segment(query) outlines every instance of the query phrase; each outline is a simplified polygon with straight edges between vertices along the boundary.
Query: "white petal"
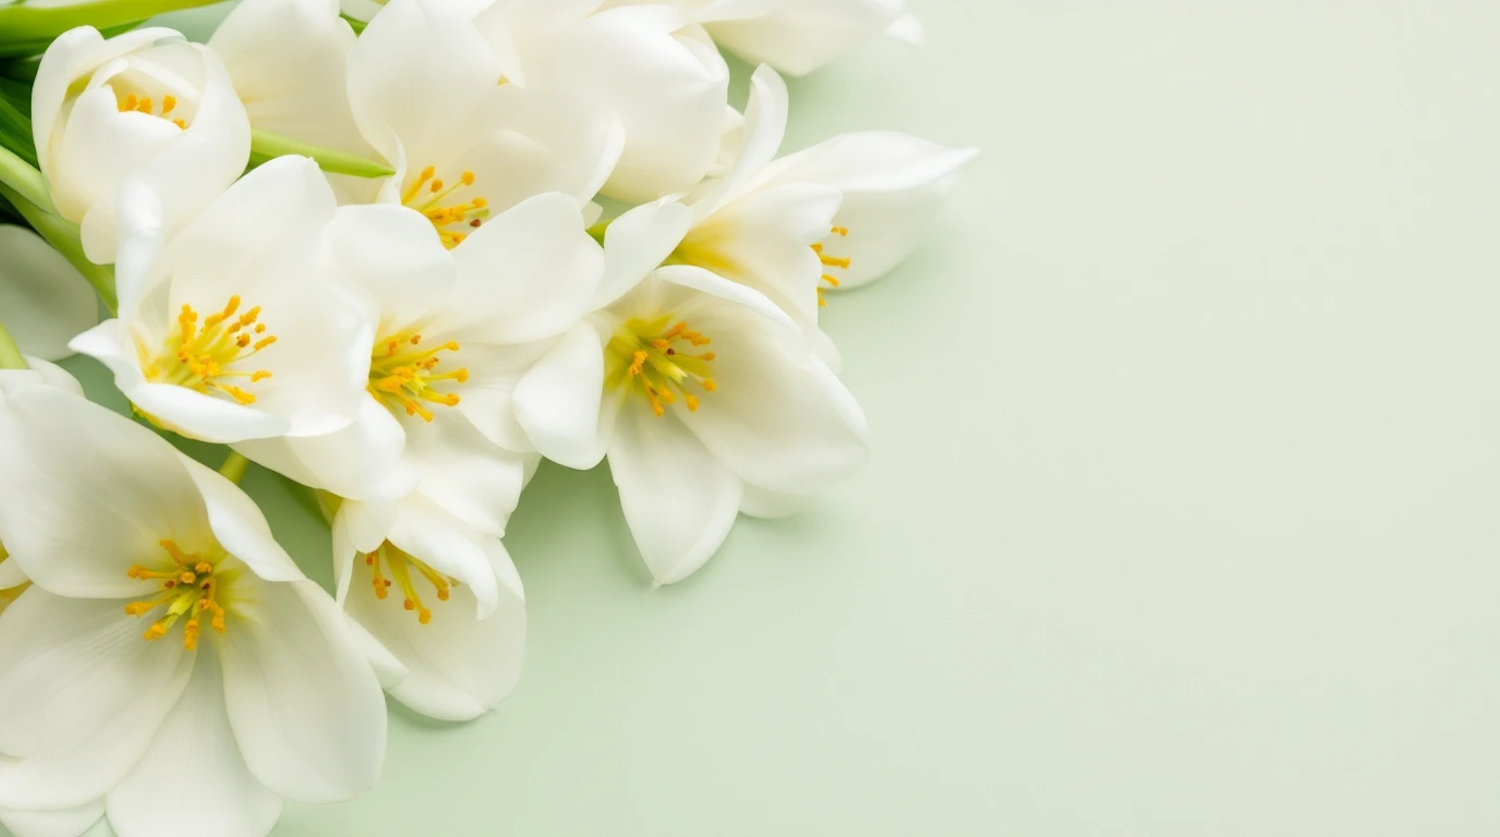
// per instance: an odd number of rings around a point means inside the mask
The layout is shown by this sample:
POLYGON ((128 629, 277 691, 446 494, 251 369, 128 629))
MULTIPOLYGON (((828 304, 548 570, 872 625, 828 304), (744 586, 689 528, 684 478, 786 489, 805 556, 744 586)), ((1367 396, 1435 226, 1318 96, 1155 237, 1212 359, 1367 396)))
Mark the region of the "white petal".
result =
POLYGON ((417 475, 401 461, 407 437, 400 424, 381 403, 370 397, 361 400, 356 420, 346 428, 323 436, 271 439, 241 442, 235 448, 245 456, 302 484, 329 491, 339 496, 364 500, 401 497, 415 486, 417 475))
POLYGON ((128 578, 128 569, 148 556, 162 555, 161 538, 178 538, 185 548, 210 538, 205 505, 171 445, 139 425, 67 392, 47 387, 33 387, 9 395, 6 400, 22 449, 6 476, 28 490, 11 493, 0 507, 0 529, 5 532, 7 548, 32 580, 55 593, 64 595, 126 597, 149 592, 150 584, 128 578))
POLYGON ((745 481, 775 491, 797 493, 815 491, 853 473, 869 459, 867 422, 853 397, 826 365, 809 355, 789 356, 779 335, 773 329, 751 329, 714 316, 728 316, 717 311, 697 314, 694 326, 715 337, 715 379, 720 385, 699 411, 685 415, 682 419, 713 453, 745 481))
POLYGON ((556 342, 554 338, 518 346, 491 345, 469 342, 461 351, 463 361, 469 370, 470 381, 461 388, 461 400, 457 408, 477 430, 493 443, 507 450, 530 453, 533 446, 516 418, 513 407, 514 390, 521 378, 556 342))
POLYGON ((400 684, 409 674, 409 669, 380 641, 355 619, 349 616, 346 620, 346 625, 356 646, 369 664, 383 690, 389 690, 400 684))
POLYGON ((619 418, 608 458, 613 478, 619 490, 623 511, 636 543, 652 575, 662 584, 674 583, 691 575, 717 551, 733 525, 741 500, 742 482, 681 426, 672 414, 657 418, 642 404, 627 404, 619 418))
POLYGON ((109 823, 119 837, 158 837, 162 835, 213 835, 217 837, 264 837, 281 814, 282 800, 250 775, 228 721, 221 668, 210 643, 205 643, 189 682, 141 760, 107 796, 109 823), (180 786, 164 792, 164 781, 171 787, 175 776, 180 786))
POLYGON ((95 825, 104 814, 104 803, 102 798, 86 804, 66 809, 45 811, 26 811, 11 809, 0 809, 0 823, 10 830, 15 837, 78 837, 95 825))
POLYGON ((464 136, 459 129, 467 123, 501 78, 501 69, 492 50, 460 11, 430 0, 391 0, 360 35, 349 57, 349 91, 355 117, 365 136, 389 160, 399 160, 403 155, 418 167, 440 164, 459 149, 452 146, 464 136))
POLYGON ((348 280, 369 292, 386 318, 403 322, 426 315, 437 300, 446 300, 457 282, 457 269, 452 257, 439 241, 430 222, 418 213, 402 206, 384 204, 340 207, 327 233, 327 247, 339 270, 348 280))
POLYGON ((605 260, 604 276, 593 304, 595 308, 607 306, 635 287, 642 279, 664 263, 682 241, 692 221, 692 211, 675 200, 638 206, 615 219, 607 229, 604 242, 605 260))
MULTIPOLYGON (((355 563, 356 579, 347 606, 352 617, 363 623, 408 667, 409 675, 390 693, 418 712, 438 719, 454 721, 469 720, 499 704, 513 688, 520 674, 526 631, 525 605, 518 583, 496 585, 497 573, 514 578, 514 569, 498 539, 453 531, 446 541, 466 552, 477 550, 483 572, 487 574, 491 596, 499 595, 484 618, 477 618, 475 591, 469 584, 455 587, 448 601, 433 604, 431 621, 424 625, 393 596, 377 600, 371 585, 371 572, 363 561, 355 563)), ((440 554, 400 546, 438 569, 440 554)))
POLYGON ((0 265, 0 319, 22 352, 54 360, 70 355, 67 340, 98 323, 97 302, 92 291, 81 275, 61 255, 29 228, 0 224, 0 251, 5 253, 4 263, 0 265))
POLYGON ((588 469, 598 464, 604 456, 608 438, 601 428, 601 407, 604 377, 604 346, 593 324, 583 323, 573 329, 521 379, 513 394, 513 407, 517 419, 538 451, 548 458, 571 468, 588 469))
MULTIPOLYGON (((809 332, 816 328, 819 307, 817 290, 825 273, 838 279, 844 272, 835 267, 825 267, 811 246, 828 237, 842 194, 833 187, 809 183, 792 183, 753 191, 733 201, 688 234, 679 250, 681 259, 762 292, 809 332)), ((835 236, 825 247, 829 256, 841 257, 842 240, 835 236)))
POLYGON ((717 158, 723 110, 727 101, 728 69, 699 26, 684 26, 686 14, 658 4, 613 8, 594 14, 530 50, 526 57, 527 86, 539 90, 589 90, 600 96, 620 115, 627 139, 619 162, 604 191, 612 198, 637 204, 686 190, 697 184, 717 158))
POLYGON ((440 328, 456 335, 462 329, 477 329, 486 342, 517 344, 560 335, 587 313, 598 289, 603 270, 603 252, 584 230, 579 206, 565 195, 553 193, 532 198, 485 224, 454 251, 460 272, 458 298, 465 301, 464 309, 446 312, 440 328))
POLYGON ((234 482, 180 453, 179 458, 204 498, 210 525, 217 540, 224 549, 244 563, 260 578, 270 581, 290 581, 304 578, 302 572, 276 541, 263 514, 255 503, 234 482))
POLYGON ((45 810, 86 804, 102 796, 137 762, 180 694, 193 666, 195 656, 184 652, 180 639, 143 640, 141 622, 126 615, 121 601, 60 598, 35 585, 24 592, 0 619, 0 730, 0 750, 21 760, 0 773, 0 807, 45 810))
POLYGON ((386 738, 385 708, 377 680, 354 643, 336 605, 314 583, 260 584, 253 601, 242 606, 231 629, 214 638, 223 661, 225 694, 230 722, 250 772, 270 790, 296 801, 321 803, 349 799, 372 786, 379 774, 386 738))
POLYGON ((71 374, 61 367, 48 361, 28 355, 23 355, 29 368, 21 370, 0 370, 0 393, 16 392, 29 387, 42 386, 58 389, 80 397, 84 395, 81 385, 71 374))
POLYGON ((811 505, 815 498, 808 495, 778 493, 746 483, 741 505, 741 513, 752 517, 773 519, 786 517, 795 514, 811 505))
POLYGON ((789 95, 784 81, 768 66, 760 66, 753 74, 751 92, 737 146, 730 152, 735 161, 729 170, 704 198, 694 203, 695 220, 700 221, 719 209, 727 202, 740 194, 775 157, 784 138, 788 115, 789 95))
POLYGON ((232 8, 207 44, 220 55, 254 127, 319 146, 366 154, 367 147, 354 122, 347 94, 347 61, 356 39, 348 23, 340 19, 338 0, 247 0, 232 8))
POLYGON ((422 475, 418 490, 447 511, 480 531, 495 535, 501 535, 518 502, 524 478, 524 460, 522 455, 501 449, 489 441, 462 416, 444 413, 430 423, 409 417, 402 420, 408 432, 406 458, 422 475))
POLYGON ((959 171, 977 155, 976 149, 952 149, 896 132, 872 132, 843 135, 777 162, 767 174, 766 186, 801 182, 827 184, 843 191, 844 201, 833 223, 848 229, 848 236, 830 236, 825 243, 828 253, 852 259, 848 271, 837 271, 843 289, 860 286, 889 272, 915 248, 954 189, 959 171))
POLYGON ((926 42, 925 30, 919 19, 914 14, 904 14, 896 19, 885 31, 885 36, 901 43, 916 47, 924 46, 926 42))
POLYGON ((829 0, 821 3, 784 3, 776 12, 756 18, 712 23, 708 27, 715 41, 748 61, 767 63, 786 73, 800 76, 815 70, 859 43, 880 35, 901 15, 903 0, 829 0))

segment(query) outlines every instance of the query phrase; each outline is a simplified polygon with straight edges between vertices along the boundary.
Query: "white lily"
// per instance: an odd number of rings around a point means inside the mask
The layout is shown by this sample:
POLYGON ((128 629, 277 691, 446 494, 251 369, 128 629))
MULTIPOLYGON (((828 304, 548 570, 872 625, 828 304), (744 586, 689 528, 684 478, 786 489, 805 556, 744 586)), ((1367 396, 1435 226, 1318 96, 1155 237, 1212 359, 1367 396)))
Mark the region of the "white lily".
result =
POLYGON ((607 179, 619 155, 624 133, 610 110, 570 91, 548 96, 504 81, 502 63, 463 9, 441 0, 393 0, 365 29, 350 54, 350 95, 355 119, 374 148, 396 167, 396 174, 384 182, 377 200, 406 205, 428 219, 445 246, 455 247, 490 218, 535 195, 557 191, 571 197, 579 207, 587 205, 607 179))
POLYGON ((219 55, 254 128, 317 146, 368 156, 371 152, 354 121, 348 94, 348 60, 357 38, 348 23, 340 17, 338 0, 243 0, 232 9, 208 41, 209 48, 219 55))
MULTIPOLYGON (((716 43, 751 63, 766 63, 785 73, 799 76, 812 72, 856 46, 883 35, 913 45, 921 45, 925 36, 916 16, 904 12, 905 0, 676 0, 694 9, 716 43)), ((648 0, 629 0, 633 2, 652 2, 648 0)))
POLYGON ((580 93, 598 98, 619 116, 626 136, 619 162, 603 191, 608 197, 637 204, 694 187, 713 166, 726 113, 729 75, 727 65, 691 11, 662 2, 606 8, 602 0, 499 0, 480 13, 475 20, 504 62, 503 72, 512 83, 534 91, 549 102, 580 93))
POLYGON ((606 242, 609 265, 600 299, 607 304, 572 331, 523 377, 513 393, 515 417, 541 454, 571 468, 590 468, 607 456, 629 527, 648 567, 660 583, 677 582, 697 570, 722 544, 740 510, 753 515, 783 514, 861 466, 868 457, 866 420, 851 394, 812 352, 797 326, 762 294, 694 266, 671 266, 652 271, 675 245, 688 219, 682 206, 668 205, 635 209, 611 225, 606 242))
POLYGON ((379 520, 379 512, 358 500, 340 502, 333 526, 337 598, 350 618, 381 646, 371 654, 378 671, 392 666, 378 662, 384 653, 393 656, 401 677, 387 687, 391 695, 417 712, 445 721, 467 721, 499 705, 515 686, 520 674, 526 635, 526 614, 522 582, 499 538, 478 531, 448 513, 418 492, 400 501, 393 519, 379 520))
POLYGON ((98 305, 93 292, 78 271, 44 240, 29 228, 12 225, 0 225, 0 251, 6 255, 0 266, 0 318, 22 352, 56 361, 73 353, 66 346, 69 339, 98 323, 98 305))
POLYGON ((128 186, 124 201, 127 233, 117 270, 121 314, 74 339, 70 347, 105 363, 136 408, 162 426, 197 439, 224 443, 256 438, 326 434, 351 424, 363 400, 368 356, 363 349, 373 336, 373 314, 362 298, 344 286, 321 260, 322 234, 334 215, 335 198, 317 166, 307 158, 281 157, 246 175, 174 238, 164 243, 156 191, 128 186))
POLYGON ((785 158, 775 159, 784 137, 788 108, 787 88, 778 74, 764 65, 755 72, 744 126, 731 153, 735 161, 721 178, 706 185, 690 197, 694 224, 669 260, 699 266, 762 292, 814 336, 824 289, 856 287, 887 273, 910 253, 953 191, 959 170, 978 153, 972 149, 951 149, 895 132, 845 134, 785 158))
POLYGON ((111 827, 121 837, 191 834, 254 837, 268 833, 286 799, 325 803, 351 798, 374 784, 384 755, 385 721, 381 691, 332 599, 303 575, 275 542, 259 509, 227 479, 183 457, 154 433, 74 395, 44 386, 6 394, 0 411, 8 425, 0 449, 6 476, 28 490, 9 494, 0 511, 0 527, 11 555, 33 582, 0 617, 0 752, 9 758, 0 773, 0 808, 59 813, 103 799, 111 827))
POLYGON ((81 27, 62 34, 48 48, 41 61, 32 95, 33 135, 40 165, 58 209, 65 217, 80 224, 85 253, 94 262, 104 264, 115 261, 117 195, 125 180, 133 175, 149 177, 162 196, 163 223, 169 233, 183 226, 243 173, 249 157, 250 138, 248 118, 218 57, 205 47, 187 43, 177 31, 163 28, 141 29, 105 39, 93 27, 81 27))
POLYGON ((367 291, 378 309, 378 328, 351 349, 362 357, 359 415, 351 426, 327 435, 248 442, 237 446, 246 456, 300 482, 349 499, 382 504, 387 522, 395 501, 414 488, 441 509, 490 536, 501 534, 522 489, 528 445, 509 412, 509 393, 527 367, 586 312, 598 288, 603 258, 596 243, 584 232, 579 205, 565 194, 548 194, 529 199, 480 227, 458 249, 446 250, 422 216, 393 205, 342 206, 328 234, 329 257, 351 282, 367 291))

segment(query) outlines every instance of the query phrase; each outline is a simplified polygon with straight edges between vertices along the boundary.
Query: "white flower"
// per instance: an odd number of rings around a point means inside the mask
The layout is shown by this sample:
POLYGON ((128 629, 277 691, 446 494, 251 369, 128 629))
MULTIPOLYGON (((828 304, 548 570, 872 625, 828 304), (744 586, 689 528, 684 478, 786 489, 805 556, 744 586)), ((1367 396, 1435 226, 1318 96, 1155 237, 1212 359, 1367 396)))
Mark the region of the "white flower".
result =
POLYGON ((455 247, 482 223, 531 196, 550 192, 564 192, 582 207, 596 195, 619 157, 623 133, 609 110, 568 91, 546 96, 505 81, 501 63, 464 11, 443 0, 393 0, 362 33, 350 55, 350 95, 355 119, 374 148, 393 164, 397 174, 382 183, 380 201, 403 204, 428 218, 446 247, 455 247))
POLYGON ((6 477, 26 490, 10 493, 0 510, 0 528, 11 555, 33 582, 0 618, 0 752, 9 758, 0 775, 0 808, 57 813, 103 799, 112 828, 121 837, 197 834, 254 837, 268 833, 286 798, 312 803, 348 799, 373 785, 384 754, 385 722, 381 691, 332 599, 304 577, 276 543, 254 503, 225 478, 185 458, 153 433, 75 395, 42 386, 6 394, 0 412, 9 426, 0 447, 6 477))
POLYGON ((174 238, 163 244, 154 191, 127 186, 125 227, 129 229, 117 268, 121 315, 75 338, 71 348, 101 360, 114 372, 116 384, 139 410, 162 426, 210 442, 329 433, 350 424, 363 400, 368 356, 364 349, 374 333, 373 315, 361 297, 344 287, 321 260, 322 235, 335 210, 334 196, 316 165, 306 158, 282 156, 246 175, 174 238))
POLYGON ((54 360, 70 355, 67 340, 98 323, 98 304, 93 292, 82 276, 55 250, 29 228, 11 225, 0 225, 0 252, 5 254, 0 266, 0 321, 23 352, 54 360))
POLYGON ((775 159, 785 131, 788 107, 786 86, 774 71, 764 66, 756 71, 744 126, 732 153, 735 162, 721 178, 704 186, 690 198, 694 223, 670 261, 699 266, 763 292, 813 336, 824 289, 858 287, 886 273, 908 255, 953 191, 957 171, 977 154, 973 149, 950 149, 896 132, 846 134, 780 160, 775 159))
POLYGON ((509 393, 527 367, 586 312, 598 288, 603 258, 596 243, 583 230, 579 206, 567 195, 549 194, 529 199, 478 228, 460 248, 446 250, 423 217, 397 205, 342 206, 328 234, 329 256, 351 283, 367 291, 379 311, 377 329, 350 349, 362 357, 358 419, 345 429, 327 435, 249 442, 237 446, 247 457, 303 483, 346 498, 382 504, 386 521, 395 512, 391 503, 413 488, 450 514, 485 533, 499 536, 517 501, 525 473, 522 452, 530 448, 509 411, 509 393))
MULTIPOLYGON (((27 356, 28 369, 0 369, 0 405, 6 395, 37 386, 56 388, 81 397, 83 393, 80 385, 72 375, 55 365, 39 358, 27 356)), ((4 532, 0 530, 0 614, 29 586, 29 581, 22 570, 18 561, 10 560, 5 544, 4 532)), ((0 411, 0 436, 10 432, 5 414, 0 411)))
POLYGON ((79 27, 58 37, 48 48, 40 64, 32 96, 33 135, 40 164, 60 213, 79 224, 87 257, 102 264, 115 261, 117 193, 128 176, 139 175, 150 177, 163 198, 163 222, 169 232, 182 226, 244 172, 250 152, 249 120, 219 59, 204 46, 187 43, 177 31, 149 27, 105 39, 93 27, 79 27))
POLYGON ((511 82, 534 91, 549 101, 580 93, 598 98, 619 115, 625 130, 625 146, 615 169, 604 189, 605 195, 621 201, 641 202, 693 188, 713 166, 727 110, 728 67, 702 27, 692 22, 692 12, 664 4, 635 5, 600 9, 602 1, 509 0, 492 4, 475 19, 504 63, 504 71, 511 82))
POLYGON ((514 687, 520 675, 526 632, 524 593, 519 575, 499 539, 482 533, 452 516, 418 492, 399 502, 397 514, 388 524, 375 518, 369 505, 350 500, 341 502, 333 526, 337 597, 350 618, 381 646, 372 653, 378 671, 396 671, 388 690, 392 696, 423 715, 450 721, 467 721, 498 705, 514 687), (378 662, 383 653, 393 656, 396 665, 378 662))
POLYGON ((609 231, 604 301, 622 295, 574 329, 521 379, 512 397, 516 418, 543 455, 569 467, 590 468, 607 455, 629 527, 652 574, 662 583, 678 582, 699 568, 722 544, 740 510, 755 515, 782 514, 861 466, 867 458, 867 426, 861 410, 831 370, 810 352, 803 333, 760 293, 692 266, 666 266, 640 279, 671 250, 687 219, 681 206, 646 206, 622 217, 609 231))
MULTIPOLYGON (((104 800, 100 798, 85 804, 63 809, 44 811, 35 811, 0 808, 0 824, 6 827, 14 837, 78 837, 93 827, 104 815, 104 800)), ((14 765, 16 760, 0 755, 0 777, 6 770, 14 765)))
POLYGON ((923 42, 922 27, 914 16, 904 13, 904 0, 678 0, 698 9, 699 18, 719 45, 752 63, 766 63, 786 73, 800 76, 812 72, 852 48, 883 34, 917 46, 923 42))
POLYGON ((233 7, 208 42, 209 48, 219 55, 254 128, 317 146, 368 156, 371 151, 353 120, 348 91, 348 60, 357 38, 347 22, 340 18, 338 0, 245 0, 233 7))

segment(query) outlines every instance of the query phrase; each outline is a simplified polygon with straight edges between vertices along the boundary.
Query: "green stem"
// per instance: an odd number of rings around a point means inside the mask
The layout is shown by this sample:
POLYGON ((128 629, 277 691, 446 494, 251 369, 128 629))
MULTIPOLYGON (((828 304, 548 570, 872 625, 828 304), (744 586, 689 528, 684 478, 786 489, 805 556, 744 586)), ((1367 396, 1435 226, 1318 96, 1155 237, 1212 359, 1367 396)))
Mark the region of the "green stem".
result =
POLYGON ((43 50, 58 35, 80 26, 89 25, 101 30, 107 30, 141 21, 167 12, 210 5, 221 0, 84 0, 65 4, 39 5, 16 3, 0 7, 0 44, 14 46, 6 52, 21 54, 21 48, 32 49, 40 42, 43 50))
POLYGON ((324 172, 370 178, 391 176, 395 173, 392 168, 376 161, 356 155, 304 143, 285 137, 257 129, 252 129, 251 157, 254 164, 284 155, 298 155, 312 158, 324 172))
POLYGON ((37 232, 69 261, 92 286, 112 315, 118 309, 113 267, 93 264, 84 253, 77 225, 42 209, 24 199, 14 190, 0 183, 0 194, 6 197, 37 232))
POLYGON ((19 349, 2 323, 0 325, 0 369, 25 369, 29 368, 19 349))
POLYGON ((23 199, 47 212, 55 212, 55 207, 50 196, 50 191, 44 177, 38 170, 17 154, 6 148, 0 146, 0 184, 7 186, 23 199))
POLYGON ((240 483, 250 463, 248 459, 236 451, 231 451, 221 466, 218 470, 220 474, 236 484, 240 483))

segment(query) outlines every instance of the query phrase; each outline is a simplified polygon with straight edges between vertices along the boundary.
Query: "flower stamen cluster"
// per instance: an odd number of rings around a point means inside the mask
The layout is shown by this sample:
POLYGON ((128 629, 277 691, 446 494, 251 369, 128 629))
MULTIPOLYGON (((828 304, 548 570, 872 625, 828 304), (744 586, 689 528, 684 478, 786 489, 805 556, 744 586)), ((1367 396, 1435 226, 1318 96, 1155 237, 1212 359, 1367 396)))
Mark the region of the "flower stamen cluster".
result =
POLYGON ((463 242, 469 233, 464 231, 451 231, 448 227, 460 225, 473 229, 480 227, 490 214, 488 200, 483 197, 475 197, 457 203, 443 204, 455 192, 472 186, 476 179, 473 171, 464 171, 456 182, 445 187, 445 180, 435 177, 435 167, 427 166, 401 196, 403 204, 423 214, 436 229, 444 246, 451 250, 463 242))
POLYGON ((413 569, 431 584, 439 601, 448 601, 451 596, 451 589, 460 583, 456 580, 440 574, 427 564, 386 541, 378 550, 366 554, 365 559, 372 572, 372 584, 377 599, 386 600, 393 580, 404 595, 403 606, 405 610, 417 612, 419 624, 427 625, 431 622, 432 611, 426 607, 416 589, 412 576, 413 569), (385 578, 381 571, 382 560, 389 567, 391 579, 385 578))
POLYGON ((651 320, 631 319, 609 343, 608 349, 619 368, 612 377, 616 386, 625 386, 645 397, 656 417, 661 417, 680 397, 690 412, 696 412, 700 405, 699 397, 688 390, 687 384, 694 383, 708 394, 718 389, 709 365, 715 358, 715 352, 685 353, 680 348, 695 348, 710 345, 711 339, 689 328, 686 322, 680 321, 668 328, 675 315, 667 314, 651 320))
POLYGON ((448 341, 427 349, 403 351, 406 346, 418 346, 422 340, 422 333, 403 331, 379 340, 372 351, 368 390, 372 396, 392 409, 400 408, 409 416, 419 416, 426 422, 432 422, 434 415, 422 402, 451 407, 460 404, 460 395, 450 392, 438 392, 432 387, 433 382, 450 381, 460 384, 468 381, 468 370, 463 368, 441 373, 434 371, 442 360, 438 355, 442 351, 457 353, 461 346, 455 341, 448 341))
POLYGON ((162 608, 166 608, 166 614, 154 622, 143 634, 144 640, 151 641, 164 637, 179 618, 188 616, 183 635, 184 647, 190 651, 197 649, 200 631, 200 616, 209 614, 211 627, 222 635, 226 630, 226 612, 220 599, 223 586, 230 578, 221 566, 225 556, 220 549, 216 557, 209 558, 183 551, 173 539, 163 539, 159 543, 172 562, 169 568, 163 561, 158 564, 162 569, 151 569, 139 563, 130 567, 127 574, 131 579, 160 581, 160 593, 156 598, 132 602, 125 606, 126 615, 138 617, 162 608))
POLYGON ((200 326, 197 313, 189 303, 183 305, 177 319, 178 329, 170 335, 162 351, 150 363, 142 349, 142 365, 149 381, 183 386, 206 394, 216 392, 229 396, 242 405, 254 404, 256 396, 237 385, 224 383, 224 379, 247 379, 249 383, 256 383, 270 377, 272 373, 264 369, 248 370, 230 368, 257 354, 277 341, 277 336, 266 334, 266 325, 258 321, 261 310, 258 305, 235 317, 242 300, 236 295, 231 297, 223 309, 205 318, 200 326))

